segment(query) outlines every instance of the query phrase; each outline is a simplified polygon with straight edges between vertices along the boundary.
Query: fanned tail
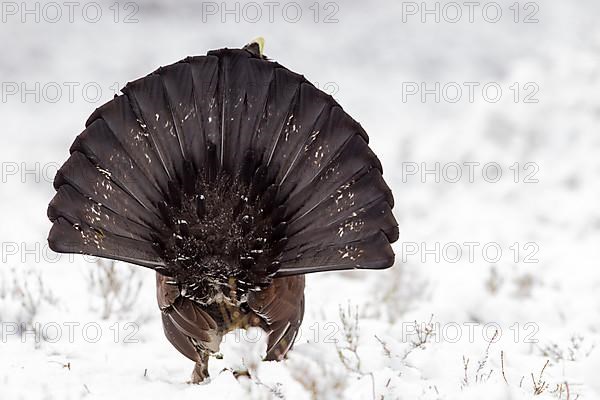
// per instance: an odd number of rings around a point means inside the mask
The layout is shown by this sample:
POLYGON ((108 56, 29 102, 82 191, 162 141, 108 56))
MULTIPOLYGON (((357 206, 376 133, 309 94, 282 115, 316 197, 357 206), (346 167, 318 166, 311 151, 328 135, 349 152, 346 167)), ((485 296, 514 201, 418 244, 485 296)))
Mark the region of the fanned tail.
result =
POLYGON ((201 57, 190 57, 128 84, 119 96, 97 109, 88 119, 85 129, 72 144, 70 157, 57 174, 54 187, 58 190, 47 211, 53 225, 48 241, 54 251, 89 254, 139 264, 164 274, 196 279, 218 267, 251 287, 263 285, 272 278, 341 269, 378 269, 392 266, 395 257, 390 244, 398 239, 398 227, 392 213, 393 197, 382 176, 382 165, 370 149, 366 132, 328 95, 297 74, 250 51, 222 49, 201 57))

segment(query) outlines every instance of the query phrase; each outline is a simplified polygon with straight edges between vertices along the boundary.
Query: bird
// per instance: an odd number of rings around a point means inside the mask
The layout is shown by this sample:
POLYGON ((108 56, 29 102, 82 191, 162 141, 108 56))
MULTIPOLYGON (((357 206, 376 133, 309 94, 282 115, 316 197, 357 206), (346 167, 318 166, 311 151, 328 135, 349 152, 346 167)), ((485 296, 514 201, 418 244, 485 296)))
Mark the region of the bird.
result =
POLYGON ((128 83, 112 100, 94 110, 69 149, 69 157, 56 174, 53 184, 56 191, 46 212, 52 224, 47 241, 54 252, 90 255, 143 266, 155 271, 157 300, 166 339, 182 354, 195 363, 190 382, 199 383, 209 378, 208 358, 218 352, 223 335, 236 329, 261 328, 268 336, 265 360, 283 360, 293 344, 303 319, 305 304, 305 274, 327 271, 390 268, 395 262, 391 244, 399 238, 398 225, 392 211, 394 201, 392 192, 384 180, 381 162, 370 148, 367 132, 328 94, 318 89, 301 74, 295 73, 263 54, 264 41, 258 39, 242 47, 211 50, 204 56, 191 56, 128 83))

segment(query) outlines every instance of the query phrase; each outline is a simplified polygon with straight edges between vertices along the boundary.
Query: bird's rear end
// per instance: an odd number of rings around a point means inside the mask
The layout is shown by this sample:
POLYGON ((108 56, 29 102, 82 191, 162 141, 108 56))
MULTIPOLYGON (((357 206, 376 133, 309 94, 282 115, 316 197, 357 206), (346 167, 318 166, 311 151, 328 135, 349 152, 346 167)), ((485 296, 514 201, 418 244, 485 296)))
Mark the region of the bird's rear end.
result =
POLYGON ((269 335, 267 359, 281 359, 291 347, 304 314, 304 274, 331 270, 388 268, 395 258, 390 244, 398 238, 398 228, 392 213, 393 197, 382 177, 382 165, 368 146, 368 135, 330 96, 317 89, 303 77, 265 58, 256 44, 240 49, 210 51, 207 56, 187 58, 128 84, 117 97, 94 112, 71 148, 71 155, 55 177, 56 194, 47 211, 53 225, 48 241, 54 251, 88 254, 125 261, 156 270, 158 300, 167 337, 178 350, 197 363, 196 380, 205 379, 208 354, 217 351, 222 335, 231 329, 260 325, 269 335))

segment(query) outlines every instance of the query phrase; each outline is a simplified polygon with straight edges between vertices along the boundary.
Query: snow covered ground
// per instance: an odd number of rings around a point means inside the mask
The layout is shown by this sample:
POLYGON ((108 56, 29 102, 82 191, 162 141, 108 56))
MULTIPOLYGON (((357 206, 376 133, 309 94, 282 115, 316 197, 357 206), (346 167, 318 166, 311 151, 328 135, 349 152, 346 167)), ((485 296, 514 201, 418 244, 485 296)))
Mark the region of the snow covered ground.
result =
POLYGON ((118 3, 109 0, 75 4, 72 16, 64 3, 2 2, 0 75, 2 102, 0 109, 0 236, 2 261, 0 267, 0 399, 228 398, 343 399, 600 399, 600 262, 600 134, 600 4, 597 0, 520 2, 438 3, 439 23, 434 1, 320 2, 241 5, 204 4, 197 1, 118 3), (54 192, 50 181, 88 115, 127 82, 180 59, 221 47, 238 47, 260 34, 267 39, 266 54, 330 92, 367 129, 396 199, 395 211, 401 230, 396 266, 388 271, 331 273, 309 276, 306 289, 307 307, 301 337, 285 362, 259 362, 264 345, 253 332, 228 337, 222 347, 223 359, 211 359, 211 382, 201 385, 186 384, 193 366, 164 339, 154 296, 154 274, 145 269, 50 253, 45 241, 50 224, 45 209, 54 192), (253 378, 233 376, 242 363, 253 378))

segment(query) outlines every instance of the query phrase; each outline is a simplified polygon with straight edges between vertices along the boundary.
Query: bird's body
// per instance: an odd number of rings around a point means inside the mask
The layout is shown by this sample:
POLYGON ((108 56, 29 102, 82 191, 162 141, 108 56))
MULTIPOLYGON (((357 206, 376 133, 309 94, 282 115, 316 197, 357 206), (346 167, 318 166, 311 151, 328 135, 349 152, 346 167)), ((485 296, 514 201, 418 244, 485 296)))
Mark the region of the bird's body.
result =
POLYGON ((166 336, 173 346, 190 359, 196 362, 192 378, 192 382, 200 382, 208 376, 207 365, 209 355, 218 351, 223 335, 235 329, 245 329, 249 327, 259 327, 269 334, 267 360, 281 360, 292 346, 302 320, 304 311, 304 275, 279 278, 275 278, 270 286, 261 292, 253 292, 249 300, 238 305, 233 305, 228 301, 216 301, 208 306, 203 306, 181 295, 177 285, 168 283, 168 279, 157 273, 157 294, 159 306, 162 312, 163 325, 166 336))
POLYGON ((197 383, 206 377, 208 356, 218 350, 222 336, 233 329, 257 326, 268 332, 267 360, 281 360, 292 346, 304 314, 304 273, 357 268, 377 269, 391 266, 394 258, 390 245, 398 236, 397 224, 391 212, 393 198, 381 175, 381 165, 368 146, 368 135, 332 98, 317 89, 304 78, 263 57, 255 44, 242 49, 211 51, 207 56, 188 58, 128 84, 120 95, 94 112, 87 122, 85 131, 74 141, 69 159, 59 171, 54 183, 58 192, 47 211, 53 225, 48 241, 54 251, 90 254, 125 261, 154 269, 157 273, 157 297, 166 337, 182 354, 196 362, 193 378, 197 383))

